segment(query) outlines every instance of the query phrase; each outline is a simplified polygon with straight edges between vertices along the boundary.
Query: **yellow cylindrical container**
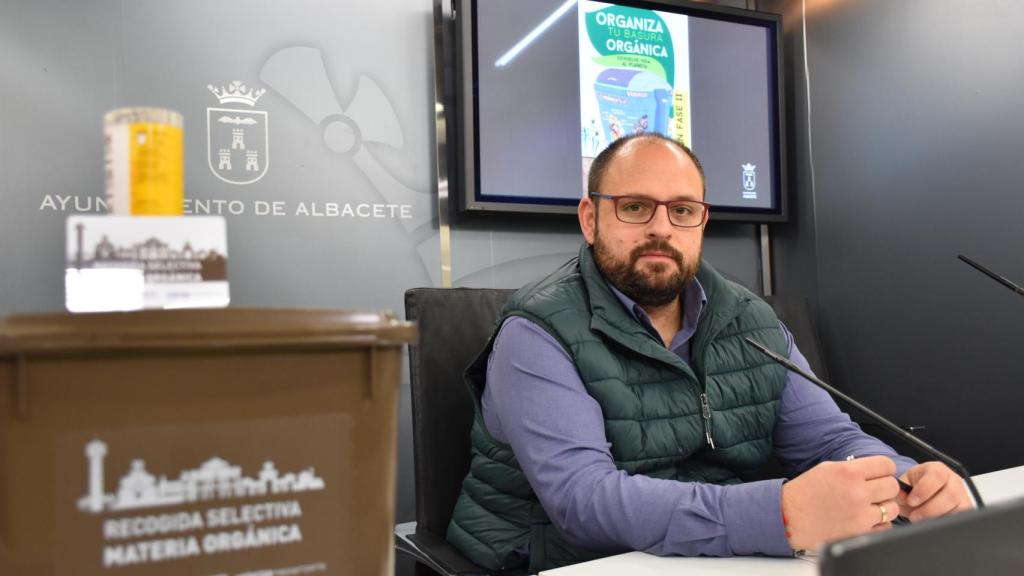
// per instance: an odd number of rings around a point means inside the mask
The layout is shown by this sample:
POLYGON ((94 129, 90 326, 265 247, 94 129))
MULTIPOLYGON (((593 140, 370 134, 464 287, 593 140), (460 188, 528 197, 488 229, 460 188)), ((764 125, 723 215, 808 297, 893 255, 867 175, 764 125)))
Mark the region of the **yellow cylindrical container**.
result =
POLYGON ((183 181, 183 121, 180 113, 163 108, 133 107, 114 110, 104 115, 104 128, 106 179, 107 213, 121 215, 182 215, 184 202, 183 181))

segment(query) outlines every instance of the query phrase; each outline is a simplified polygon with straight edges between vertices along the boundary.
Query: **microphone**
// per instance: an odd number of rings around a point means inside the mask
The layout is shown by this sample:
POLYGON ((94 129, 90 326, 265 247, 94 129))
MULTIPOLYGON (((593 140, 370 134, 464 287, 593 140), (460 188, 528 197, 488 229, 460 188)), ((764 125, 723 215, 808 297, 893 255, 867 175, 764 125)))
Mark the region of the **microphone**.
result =
POLYGON ((788 359, 774 352, 761 343, 749 337, 744 337, 746 342, 777 363, 798 374, 822 388, 834 396, 846 402, 866 415, 887 430, 897 435, 910 444, 944 463, 959 474, 964 480, 979 509, 984 507, 983 501, 966 468, 961 463, 898 426, 889 420, 848 396, 795 364, 788 359))
POLYGON ((957 258, 968 264, 994 280, 1020 295, 1024 295, 1024 288, 1017 284, 1000 275, 995 273, 979 263, 968 257, 958 253, 957 258))

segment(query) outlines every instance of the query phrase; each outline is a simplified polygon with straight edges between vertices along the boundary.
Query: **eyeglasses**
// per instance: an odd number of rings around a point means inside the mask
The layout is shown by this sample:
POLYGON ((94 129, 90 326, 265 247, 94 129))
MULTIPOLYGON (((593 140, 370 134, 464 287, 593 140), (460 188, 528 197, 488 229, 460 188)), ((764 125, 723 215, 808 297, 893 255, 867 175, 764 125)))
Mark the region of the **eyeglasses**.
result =
POLYGON ((659 206, 666 205, 670 223, 678 227, 689 228, 701 226, 706 220, 711 205, 702 201, 686 200, 658 201, 644 197, 626 196, 614 196, 593 192, 588 195, 613 201, 617 218, 622 222, 632 224, 645 224, 652 220, 659 206))

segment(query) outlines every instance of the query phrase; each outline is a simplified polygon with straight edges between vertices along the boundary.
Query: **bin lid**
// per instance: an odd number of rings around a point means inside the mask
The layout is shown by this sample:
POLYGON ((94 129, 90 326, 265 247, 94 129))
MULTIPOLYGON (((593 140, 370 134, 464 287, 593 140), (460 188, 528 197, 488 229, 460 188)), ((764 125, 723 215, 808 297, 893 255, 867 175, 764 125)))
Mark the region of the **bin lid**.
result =
POLYGON ((339 310, 229 308, 224 309, 154 310, 126 312, 74 314, 62 313, 11 316, 0 321, 0 355, 107 350, 167 350, 285 348, 347 348, 357 346, 395 346, 414 341, 417 329, 413 323, 400 320, 391 312, 339 310))

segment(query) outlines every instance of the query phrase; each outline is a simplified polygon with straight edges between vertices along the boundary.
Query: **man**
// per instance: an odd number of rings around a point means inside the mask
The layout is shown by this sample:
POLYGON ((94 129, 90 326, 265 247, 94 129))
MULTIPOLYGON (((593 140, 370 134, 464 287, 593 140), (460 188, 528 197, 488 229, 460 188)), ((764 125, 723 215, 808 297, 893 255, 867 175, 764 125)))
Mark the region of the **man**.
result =
POLYGON ((889 528, 898 514, 915 521, 972 507, 961 479, 941 463, 916 464, 862 431, 816 386, 767 360, 742 340, 750 335, 806 368, 807 363, 769 306, 742 287, 725 279, 700 258, 706 213, 703 170, 689 149, 658 134, 639 134, 617 140, 595 159, 578 213, 586 244, 578 257, 547 277, 518 291, 503 310, 500 327, 466 375, 478 407, 472 434, 472 463, 448 531, 448 539, 474 562, 491 570, 528 567, 531 572, 634 549, 661 555, 787 555, 842 537, 889 528), (790 480, 747 481, 772 453, 798 476, 790 480), (897 476, 914 486, 909 494, 900 493, 897 476))

